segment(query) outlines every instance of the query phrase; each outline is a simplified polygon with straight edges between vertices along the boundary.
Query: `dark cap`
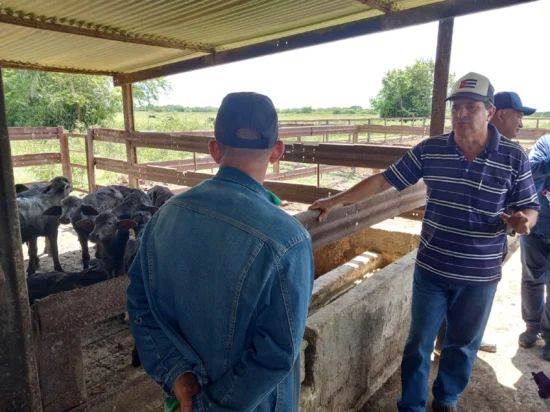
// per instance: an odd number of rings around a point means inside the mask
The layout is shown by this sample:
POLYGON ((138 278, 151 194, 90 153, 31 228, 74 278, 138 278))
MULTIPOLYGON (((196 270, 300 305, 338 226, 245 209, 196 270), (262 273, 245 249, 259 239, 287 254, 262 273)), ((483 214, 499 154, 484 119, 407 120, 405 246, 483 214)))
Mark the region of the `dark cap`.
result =
POLYGON ((217 141, 231 147, 253 149, 263 149, 272 148, 276 143, 278 139, 278 116, 275 108, 270 98, 263 95, 251 92, 241 92, 237 93, 230 93, 224 98, 217 114, 215 125, 215 137, 217 141))
POLYGON ((522 112, 526 115, 530 115, 536 112, 536 109, 523 106, 520 98, 518 94, 514 92, 500 92, 495 95, 495 105, 496 109, 514 109, 522 112))
POLYGON ((466 98, 478 101, 494 103, 494 88, 487 77, 474 72, 470 72, 456 81, 453 86, 450 94, 446 100, 452 100, 460 98, 466 98))

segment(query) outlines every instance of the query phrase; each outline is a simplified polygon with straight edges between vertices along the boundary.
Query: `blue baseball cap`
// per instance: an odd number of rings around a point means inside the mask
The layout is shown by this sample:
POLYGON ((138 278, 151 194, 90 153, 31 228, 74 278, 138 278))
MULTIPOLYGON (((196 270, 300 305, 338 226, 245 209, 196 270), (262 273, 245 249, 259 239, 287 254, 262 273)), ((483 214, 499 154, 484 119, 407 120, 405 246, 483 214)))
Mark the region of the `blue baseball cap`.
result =
POLYGON ((216 117, 215 126, 215 137, 217 141, 231 147, 251 149, 266 149, 274 147, 278 139, 278 116, 275 108, 270 98, 261 94, 250 92, 229 93, 223 100, 216 117))
POLYGON ((518 94, 513 92, 499 92, 494 96, 495 98, 494 102, 496 109, 514 109, 522 112, 526 115, 531 115, 536 112, 536 109, 523 106, 520 98, 518 94))

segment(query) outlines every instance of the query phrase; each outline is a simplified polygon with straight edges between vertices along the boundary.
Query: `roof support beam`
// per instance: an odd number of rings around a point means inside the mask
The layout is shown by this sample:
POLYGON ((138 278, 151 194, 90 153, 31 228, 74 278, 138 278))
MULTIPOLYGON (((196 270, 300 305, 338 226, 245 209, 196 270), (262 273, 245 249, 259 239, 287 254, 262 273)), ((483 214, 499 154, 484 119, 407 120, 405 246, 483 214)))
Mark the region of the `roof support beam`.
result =
POLYGON ((276 40, 243 47, 236 49, 214 53, 210 55, 169 64, 131 73, 116 74, 113 81, 116 86, 195 70, 277 53, 373 33, 407 27, 479 12, 520 4, 528 3, 537 0, 447 0, 442 2, 420 7, 385 14, 341 25, 289 36, 276 40))
MULTIPOLYGON (((64 24, 55 23, 37 19, 23 18, 16 15, 12 15, 0 14, 0 23, 8 24, 37 29, 102 39, 142 45, 203 52, 210 53, 214 50, 214 46, 200 45, 172 39, 156 38, 153 36, 124 34, 100 26, 96 29, 75 26, 64 24)), ((90 28, 95 26, 90 23, 90 28)), ((81 25, 86 26, 85 22, 81 25)))
POLYGON ((46 66, 42 66, 39 64, 30 63, 26 62, 17 62, 4 60, 0 60, 0 67, 13 69, 32 70, 66 73, 84 74, 93 75, 113 76, 116 72, 102 71, 90 70, 71 68, 64 67, 46 66))
POLYGON ((453 34, 454 19, 447 19, 439 22, 438 36, 436 54, 435 64, 434 83, 432 97, 432 109, 430 127, 430 136, 436 136, 444 133, 445 121, 445 112, 446 104, 445 100, 447 95, 453 34))
POLYGON ((0 410, 4 411, 15 410, 23 412, 37 412, 42 411, 37 369, 32 337, 31 316, 21 244, 20 226, 15 194, 10 144, 8 133, 1 67, 0 69, 0 197, 4 200, 0 201, 0 387, 2 391, 0 398, 0 410))
POLYGON ((395 11, 394 6, 391 2, 387 2, 380 0, 357 0, 361 3, 384 13, 389 13, 393 11, 395 11))

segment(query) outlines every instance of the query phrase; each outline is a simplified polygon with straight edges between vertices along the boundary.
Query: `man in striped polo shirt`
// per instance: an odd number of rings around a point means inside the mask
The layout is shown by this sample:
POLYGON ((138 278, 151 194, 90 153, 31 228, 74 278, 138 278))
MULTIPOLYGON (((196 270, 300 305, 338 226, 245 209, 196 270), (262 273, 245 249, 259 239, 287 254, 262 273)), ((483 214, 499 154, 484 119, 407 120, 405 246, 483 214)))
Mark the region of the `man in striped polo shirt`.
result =
POLYGON ((489 122, 494 114, 494 88, 486 77, 476 73, 469 73, 456 82, 450 95, 453 131, 449 134, 428 138, 414 147, 402 158, 382 173, 370 177, 338 195, 315 202, 309 209, 321 209, 319 219, 323 220, 335 205, 355 203, 394 187, 398 191, 415 184, 422 178, 427 186, 427 202, 414 273, 411 328, 402 359, 402 396, 398 403, 399 412, 424 412, 427 403, 430 360, 435 338, 443 318, 447 318, 447 332, 441 354, 438 374, 433 387, 434 400, 432 407, 434 412, 457 412, 456 405, 460 394, 466 388, 491 308, 497 284, 500 279, 507 224, 519 234, 528 234, 537 221, 539 205, 527 157, 521 147, 500 134, 489 122))

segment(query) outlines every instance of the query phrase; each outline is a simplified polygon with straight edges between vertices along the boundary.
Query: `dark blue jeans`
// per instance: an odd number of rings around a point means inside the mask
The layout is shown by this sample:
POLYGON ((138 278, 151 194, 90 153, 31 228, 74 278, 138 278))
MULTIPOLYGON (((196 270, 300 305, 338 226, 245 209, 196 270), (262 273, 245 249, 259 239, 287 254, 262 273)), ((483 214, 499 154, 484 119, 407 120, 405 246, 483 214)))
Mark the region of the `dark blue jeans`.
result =
POLYGON ((520 241, 522 265, 522 285, 521 289, 522 307, 522 317, 527 326, 542 331, 542 335, 545 340, 550 340, 550 302, 545 299, 545 292, 549 290, 550 281, 550 277, 547 273, 550 267, 550 238, 534 234, 520 236, 520 241))
POLYGON ((447 329, 439 363, 439 371, 433 386, 433 396, 445 406, 456 406, 459 396, 467 386, 472 368, 478 351, 492 306, 497 284, 485 285, 459 285, 448 282, 443 278, 428 274, 417 267, 414 274, 411 325, 408 339, 404 351, 401 368, 402 386, 402 396, 398 403, 399 412, 424 412, 428 398, 428 383, 431 359, 435 339, 443 318, 447 317, 447 329))

